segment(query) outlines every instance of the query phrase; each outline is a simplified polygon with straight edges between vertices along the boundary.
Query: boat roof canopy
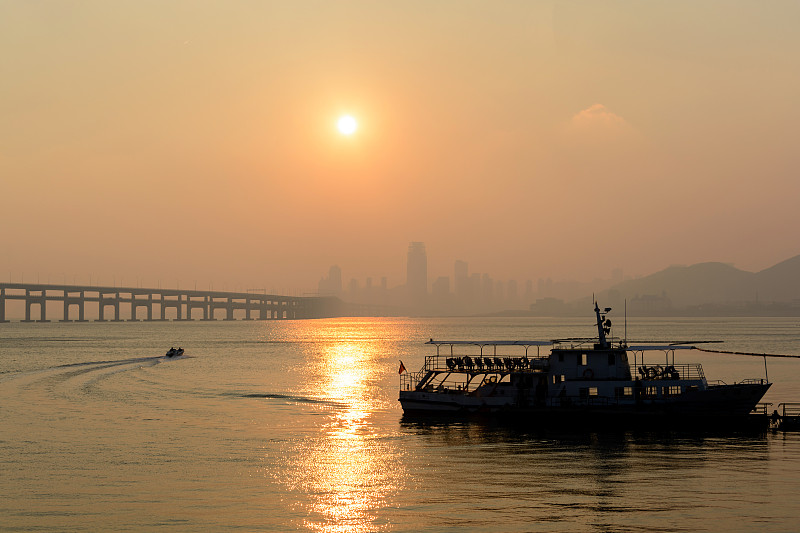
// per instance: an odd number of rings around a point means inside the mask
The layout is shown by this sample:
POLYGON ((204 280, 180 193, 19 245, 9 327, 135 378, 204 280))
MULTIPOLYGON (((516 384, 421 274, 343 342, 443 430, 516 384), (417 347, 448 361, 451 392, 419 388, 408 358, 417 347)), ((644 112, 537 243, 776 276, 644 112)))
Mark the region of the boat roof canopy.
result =
POLYGON ((442 341, 431 339, 425 344, 442 345, 462 345, 485 346, 548 346, 553 344, 552 341, 525 341, 521 340, 513 341, 506 340, 500 341, 466 341, 462 340, 454 341, 442 341))
POLYGON ((686 345, 635 345, 626 347, 628 351, 664 351, 681 350, 685 350, 696 349, 696 346, 686 345))

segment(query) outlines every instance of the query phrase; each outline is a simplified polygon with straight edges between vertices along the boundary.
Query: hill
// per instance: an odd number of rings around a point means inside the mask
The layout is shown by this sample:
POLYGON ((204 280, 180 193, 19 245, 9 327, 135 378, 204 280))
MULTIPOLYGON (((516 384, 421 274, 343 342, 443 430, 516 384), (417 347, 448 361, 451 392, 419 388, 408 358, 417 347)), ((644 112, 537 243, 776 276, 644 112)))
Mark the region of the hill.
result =
POLYGON ((629 311, 635 314, 665 314, 690 311, 705 308, 708 313, 712 309, 724 313, 738 310, 744 314, 762 314, 767 308, 783 310, 779 312, 784 315, 784 308, 800 308, 800 254, 757 273, 743 271, 728 264, 715 262, 703 263, 687 266, 672 266, 643 278, 625 281, 598 295, 599 299, 613 306, 619 306, 627 299, 629 311))
POLYGON ((800 254, 759 272, 755 275, 758 294, 758 300, 763 301, 788 302, 800 300, 800 254))

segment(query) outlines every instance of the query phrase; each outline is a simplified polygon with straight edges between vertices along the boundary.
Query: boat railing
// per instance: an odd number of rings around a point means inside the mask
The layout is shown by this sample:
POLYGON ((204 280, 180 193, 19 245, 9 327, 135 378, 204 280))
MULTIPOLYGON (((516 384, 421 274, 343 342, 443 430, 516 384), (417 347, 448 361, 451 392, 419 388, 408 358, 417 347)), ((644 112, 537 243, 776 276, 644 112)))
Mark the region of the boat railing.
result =
MULTIPOLYGON (((550 342, 554 343, 556 349, 584 349, 588 347, 592 347, 599 342, 597 337, 590 337, 588 338, 572 338, 554 339, 550 342)), ((623 339, 609 335, 605 337, 609 345, 614 347, 623 348, 626 346, 623 339)))
POLYGON ((496 373, 519 372, 539 372, 546 371, 549 366, 549 359, 545 357, 531 357, 485 356, 476 355, 470 356, 450 357, 438 355, 425 357, 424 371, 471 373, 496 373))
POLYGON ((782 417, 791 417, 795 418, 800 417, 800 403, 787 402, 789 403, 779 403, 777 410, 782 417))
POLYGON ((670 380, 676 380, 680 379, 687 380, 700 380, 705 379, 704 373, 701 364, 690 364, 662 365, 659 364, 655 365, 638 365, 637 372, 640 378, 651 380, 655 379, 670 380))
POLYGON ((401 386, 401 390, 406 391, 415 390, 417 384, 421 382, 426 372, 424 368, 417 372, 406 372, 400 375, 401 386))
POLYGON ((752 410, 750 414, 759 415, 769 415, 771 407, 773 404, 769 402, 762 402, 755 405, 752 410))
MULTIPOLYGON (((736 382, 734 382, 733 385, 763 385, 768 383, 765 378, 749 378, 736 382)), ((707 382, 708 386, 712 387, 717 386, 728 386, 729 384, 722 380, 712 380, 707 382)))
POLYGON ((536 357, 530 358, 526 357, 474 356, 448 357, 439 355, 425 356, 423 368, 417 372, 406 372, 400 375, 401 381, 401 390, 415 390, 416 386, 423 380, 428 373, 433 372, 440 373, 445 372, 471 374, 506 374, 511 372, 538 373, 547 371, 549 367, 549 359, 545 357, 536 357))
POLYGON ((767 380, 764 378, 748 378, 734 383, 737 384, 762 384, 762 385, 767 383, 767 380))

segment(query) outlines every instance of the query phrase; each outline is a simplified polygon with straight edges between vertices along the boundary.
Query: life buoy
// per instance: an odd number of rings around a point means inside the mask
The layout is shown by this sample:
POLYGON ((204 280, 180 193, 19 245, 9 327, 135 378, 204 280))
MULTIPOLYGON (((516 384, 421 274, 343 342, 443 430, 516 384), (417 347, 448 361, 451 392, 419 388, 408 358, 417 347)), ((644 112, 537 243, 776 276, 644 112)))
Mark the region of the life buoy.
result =
POLYGON ((586 369, 585 369, 583 373, 583 377, 587 379, 592 379, 594 375, 592 369, 588 368, 586 369))

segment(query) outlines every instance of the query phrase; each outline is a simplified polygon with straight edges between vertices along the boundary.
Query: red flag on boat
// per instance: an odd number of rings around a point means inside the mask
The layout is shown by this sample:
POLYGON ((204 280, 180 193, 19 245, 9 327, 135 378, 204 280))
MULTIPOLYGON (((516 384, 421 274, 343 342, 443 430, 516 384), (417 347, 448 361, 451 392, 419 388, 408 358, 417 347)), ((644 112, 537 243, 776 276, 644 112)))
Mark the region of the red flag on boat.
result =
POLYGON ((402 361, 400 361, 399 374, 401 374, 406 371, 406 369, 402 361))

